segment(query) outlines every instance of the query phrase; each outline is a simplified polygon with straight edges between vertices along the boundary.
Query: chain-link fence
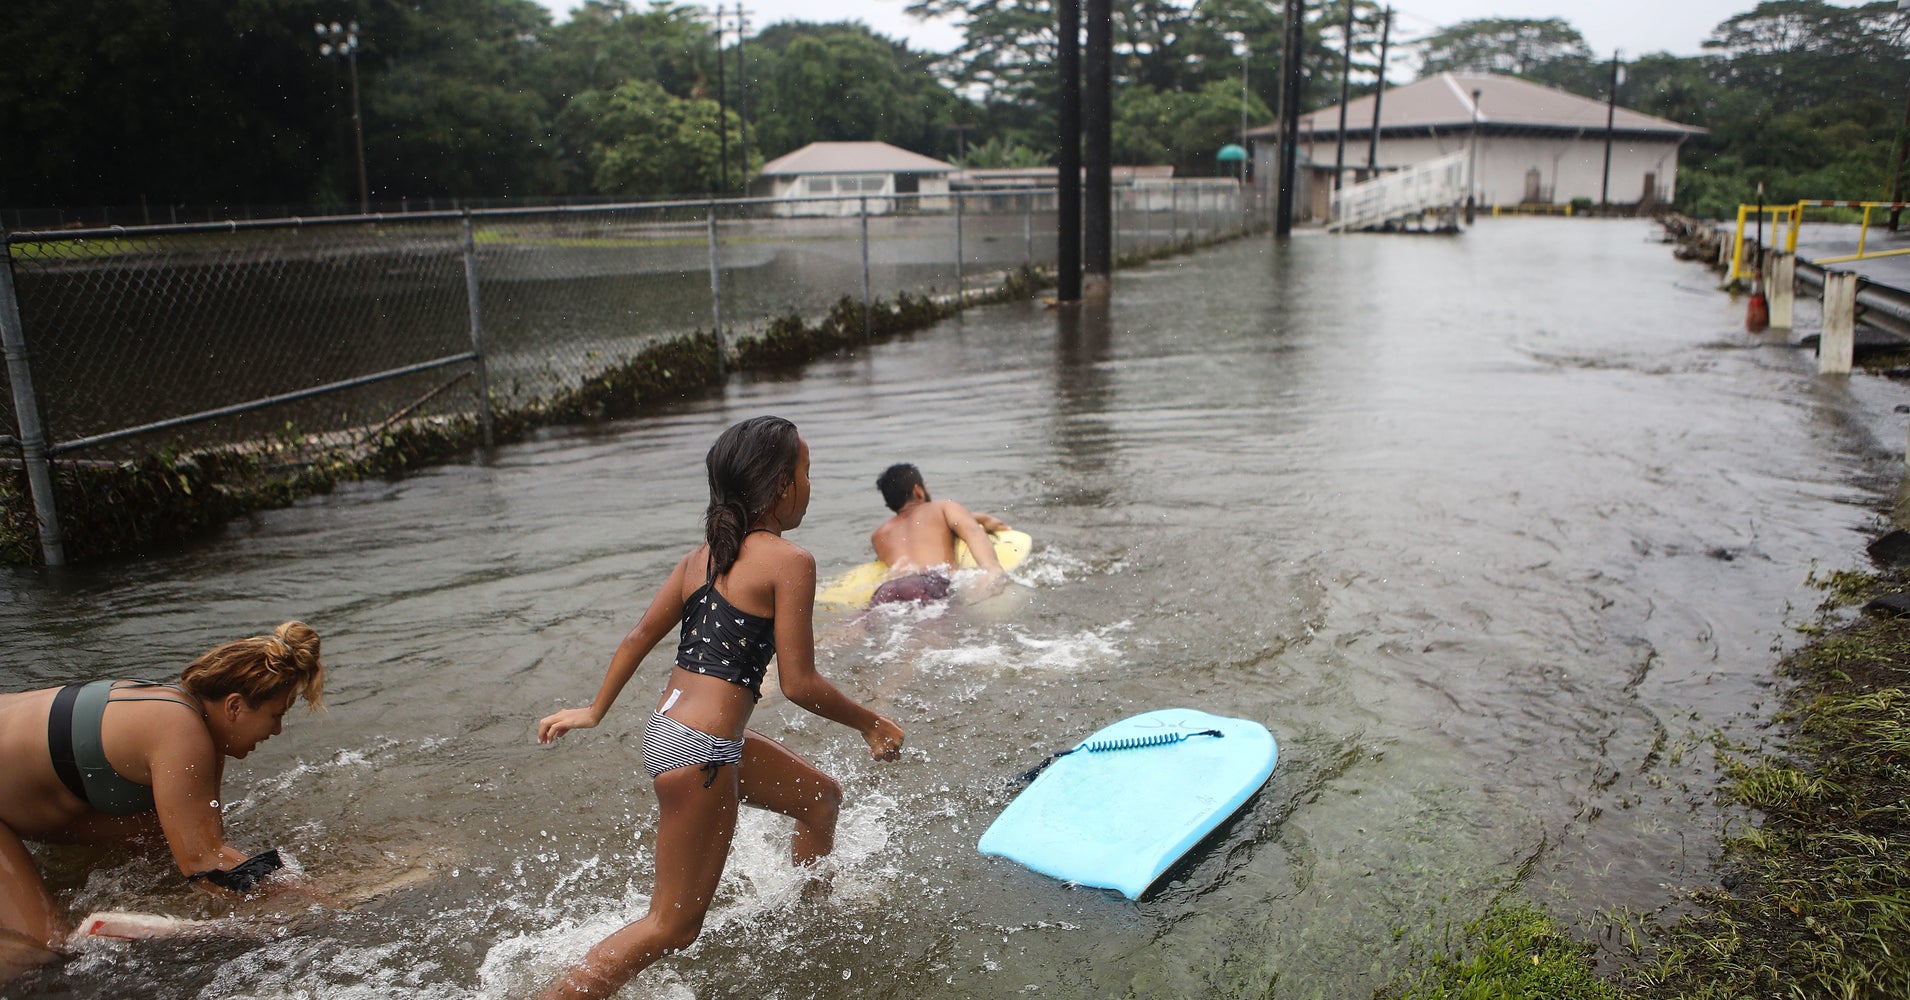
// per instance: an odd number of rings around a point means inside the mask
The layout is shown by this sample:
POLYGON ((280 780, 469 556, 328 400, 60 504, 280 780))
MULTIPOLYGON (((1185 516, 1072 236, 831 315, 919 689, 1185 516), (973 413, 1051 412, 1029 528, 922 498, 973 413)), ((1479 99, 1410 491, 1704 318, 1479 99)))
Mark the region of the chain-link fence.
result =
MULTIPOLYGON (((160 452, 273 443, 280 449, 344 447, 400 418, 532 407, 666 339, 702 330, 720 330, 719 342, 758 335, 776 317, 817 317, 840 300, 948 295, 993 289, 1019 268, 1052 268, 1057 240, 1053 189, 475 210, 8 233, 12 297, 0 286, 0 312, 14 392, 0 395, 0 431, 20 450, 68 460, 124 460, 160 452), (22 423, 18 403, 28 379, 38 410, 22 423)), ((1116 257, 1187 240, 1207 241, 1254 224, 1263 208, 1231 180, 1141 182, 1116 189, 1113 228, 1116 257)))

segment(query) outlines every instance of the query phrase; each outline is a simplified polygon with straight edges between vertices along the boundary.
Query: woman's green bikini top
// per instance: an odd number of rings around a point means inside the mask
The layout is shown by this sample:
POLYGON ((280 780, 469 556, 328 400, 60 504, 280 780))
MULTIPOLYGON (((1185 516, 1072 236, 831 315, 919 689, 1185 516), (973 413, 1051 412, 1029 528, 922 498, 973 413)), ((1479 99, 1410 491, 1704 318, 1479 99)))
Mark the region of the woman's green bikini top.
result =
MULTIPOLYGON (((116 682, 108 679, 62 687, 56 694, 48 719, 48 746, 57 775, 70 791, 97 811, 112 816, 134 815, 155 809, 151 787, 131 781, 113 769, 104 754, 102 736, 103 715, 116 682)), ((176 685, 128 681, 138 687, 157 687, 177 691, 182 697, 126 697, 116 701, 165 701, 198 711, 197 700, 176 685)))

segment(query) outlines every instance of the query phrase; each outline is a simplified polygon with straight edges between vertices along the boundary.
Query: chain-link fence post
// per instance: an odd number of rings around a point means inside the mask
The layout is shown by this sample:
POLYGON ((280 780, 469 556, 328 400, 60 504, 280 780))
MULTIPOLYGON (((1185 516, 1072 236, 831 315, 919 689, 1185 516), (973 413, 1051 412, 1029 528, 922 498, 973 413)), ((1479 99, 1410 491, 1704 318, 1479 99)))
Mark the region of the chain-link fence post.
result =
POLYGON ((871 287, 869 221, 868 197, 861 197, 859 201, 861 249, 862 304, 863 308, 863 338, 866 343, 872 336, 871 311, 872 294, 871 287))
POLYGON ((30 373, 26 340, 15 292, 10 244, 0 243, 5 259, 0 267, 0 338, 9 374, 22 458, 26 469, 40 537, 43 558, 48 566, 62 566, 66 560, 44 430, 30 373))
POLYGON ((1035 196, 1031 194, 1025 198, 1024 226, 1025 267, 1032 273, 1034 266, 1034 250, 1033 221, 1035 196))
POLYGON ((1141 212, 1143 229, 1141 243, 1144 253, 1152 253, 1152 190, 1139 188, 1137 184, 1137 204, 1141 212))
POLYGON ((474 359, 474 374, 478 399, 477 414, 483 448, 492 448, 495 442, 491 394, 489 386, 481 317, 478 268, 473 225, 470 211, 466 209, 462 212, 463 262, 470 327, 470 341, 474 359))
POLYGON ((710 282, 713 310, 713 325, 718 379, 726 377, 726 352, 723 325, 721 285, 716 202, 712 200, 707 205, 707 234, 710 282))
POLYGON ((965 308, 965 269, 963 227, 963 199, 961 193, 953 193, 955 213, 956 237, 955 245, 956 249, 957 303, 958 310, 965 308))

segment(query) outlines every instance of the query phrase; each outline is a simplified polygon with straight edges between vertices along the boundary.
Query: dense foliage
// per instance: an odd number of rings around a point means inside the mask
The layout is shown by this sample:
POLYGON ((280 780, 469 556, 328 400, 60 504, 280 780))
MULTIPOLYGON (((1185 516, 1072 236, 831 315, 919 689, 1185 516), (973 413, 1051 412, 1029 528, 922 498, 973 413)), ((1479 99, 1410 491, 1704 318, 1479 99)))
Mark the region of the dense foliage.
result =
MULTIPOLYGON (((720 32, 706 8, 679 3, 590 0, 560 24, 532 0, 335 0, 322 16, 361 25, 357 68, 371 199, 699 195, 741 188, 745 147, 751 166, 817 140, 881 140, 937 158, 1000 166, 1051 163, 1056 98, 1054 0, 908 0, 911 13, 955 17, 966 41, 947 56, 915 51, 856 22, 752 25, 739 42, 732 16, 720 32)), ((14 0, 0 26, 0 135, 10 139, 0 163, 0 207, 274 203, 350 207, 358 195, 347 61, 321 56, 306 0, 14 0)), ((1910 17, 1889 0, 1842 8, 1821 0, 1768 0, 1716 26, 1702 56, 1631 55, 1616 96, 1622 105, 1710 130, 1684 147, 1678 207, 1693 213, 1724 214, 1764 182, 1770 198, 1882 199, 1910 127, 1910 17)), ((1115 160, 1172 164, 1184 176, 1217 173, 1215 153, 1278 106, 1283 5, 1265 0, 1141 0, 1115 7, 1115 160)), ((1510 73, 1602 100, 1610 87, 1611 55, 1594 53, 1567 20, 1494 17, 1458 23, 1406 43, 1395 31, 1393 53, 1416 52, 1421 74, 1460 69, 1510 73)), ((1309 0, 1302 107, 1317 108, 1340 100, 1348 6, 1309 0)), ((1380 5, 1352 0, 1350 96, 1366 93, 1378 78, 1380 5)))

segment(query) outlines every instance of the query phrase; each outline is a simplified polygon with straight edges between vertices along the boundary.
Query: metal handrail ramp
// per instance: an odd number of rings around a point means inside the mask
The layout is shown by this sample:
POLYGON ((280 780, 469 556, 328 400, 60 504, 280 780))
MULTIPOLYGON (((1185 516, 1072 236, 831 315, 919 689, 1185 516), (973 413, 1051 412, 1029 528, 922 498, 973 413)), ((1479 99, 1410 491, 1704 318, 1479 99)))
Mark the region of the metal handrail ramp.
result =
POLYGON ((1331 231, 1368 230, 1435 212, 1453 212, 1464 202, 1467 185, 1467 152, 1461 151, 1413 165, 1334 192, 1327 229, 1331 231))

